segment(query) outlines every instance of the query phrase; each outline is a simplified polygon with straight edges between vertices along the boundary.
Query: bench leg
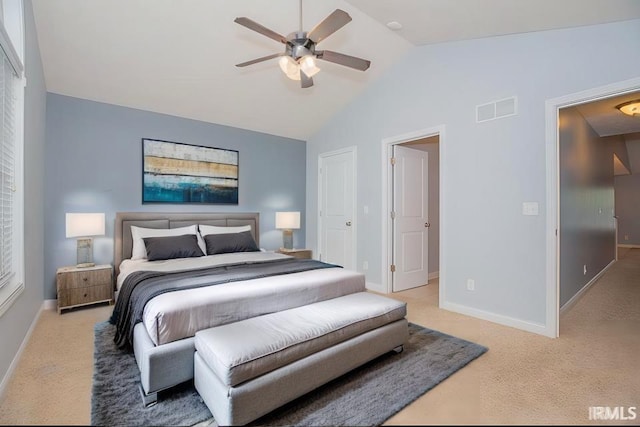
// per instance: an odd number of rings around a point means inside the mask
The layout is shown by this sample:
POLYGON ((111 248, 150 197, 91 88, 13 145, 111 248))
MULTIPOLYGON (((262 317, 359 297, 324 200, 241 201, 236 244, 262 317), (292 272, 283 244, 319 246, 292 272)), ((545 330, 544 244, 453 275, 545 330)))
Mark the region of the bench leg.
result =
POLYGON ((402 345, 399 346, 394 348, 393 351, 397 354, 399 354, 403 352, 404 348, 404 346, 402 345))
POLYGON ((150 407, 156 404, 158 400, 158 393, 156 392, 150 393, 146 393, 143 388, 141 384, 139 384, 139 390, 142 398, 142 402, 145 407, 150 407))

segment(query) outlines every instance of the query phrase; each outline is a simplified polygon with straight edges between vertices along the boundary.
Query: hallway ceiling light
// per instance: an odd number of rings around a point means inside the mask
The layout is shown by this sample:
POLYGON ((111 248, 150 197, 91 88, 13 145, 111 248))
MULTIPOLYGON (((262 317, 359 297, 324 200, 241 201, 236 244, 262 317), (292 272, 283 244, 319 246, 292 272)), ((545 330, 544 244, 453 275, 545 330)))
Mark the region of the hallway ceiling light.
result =
POLYGON ((621 112, 627 115, 634 117, 640 117, 640 99, 637 100, 629 101, 616 106, 621 112))

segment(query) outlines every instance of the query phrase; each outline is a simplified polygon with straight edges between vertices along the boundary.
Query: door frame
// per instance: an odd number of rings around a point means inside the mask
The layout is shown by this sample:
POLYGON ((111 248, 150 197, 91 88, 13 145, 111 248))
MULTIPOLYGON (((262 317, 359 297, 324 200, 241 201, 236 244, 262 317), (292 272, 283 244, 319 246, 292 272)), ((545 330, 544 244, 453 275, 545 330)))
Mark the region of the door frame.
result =
POLYGON ((544 335, 554 338, 559 337, 560 299, 560 279, 559 275, 560 259, 560 237, 559 228, 560 224, 559 199, 560 194, 559 181, 559 109, 594 101, 640 90, 640 78, 634 78, 551 99, 546 100, 545 104, 546 180, 546 215, 547 219, 546 234, 546 319, 544 331, 544 335))
POLYGON ((445 141, 445 124, 386 138, 382 139, 381 172, 382 183, 381 187, 382 195, 381 211, 382 237, 381 276, 382 282, 381 287, 384 293, 392 293, 392 275, 390 268, 393 251, 393 240, 391 234, 393 229, 390 215, 392 204, 392 194, 393 190, 392 181, 391 160, 393 146, 416 140, 435 136, 439 136, 439 213, 440 217, 439 250, 439 307, 445 300, 446 261, 445 257, 446 251, 444 250, 446 239, 445 192, 441 190, 444 188, 444 176, 441 166, 446 158, 445 141))
POLYGON ((322 207, 323 186, 322 173, 323 160, 328 157, 347 153, 351 152, 353 160, 352 164, 353 168, 352 179, 353 197, 352 242, 352 247, 351 254, 354 265, 354 270, 357 270, 357 234, 358 224, 357 193, 357 146, 350 146, 345 148, 322 153, 318 154, 318 180, 317 221, 318 225, 317 229, 318 235, 316 253, 322 255, 322 234, 323 220, 320 214, 322 207))

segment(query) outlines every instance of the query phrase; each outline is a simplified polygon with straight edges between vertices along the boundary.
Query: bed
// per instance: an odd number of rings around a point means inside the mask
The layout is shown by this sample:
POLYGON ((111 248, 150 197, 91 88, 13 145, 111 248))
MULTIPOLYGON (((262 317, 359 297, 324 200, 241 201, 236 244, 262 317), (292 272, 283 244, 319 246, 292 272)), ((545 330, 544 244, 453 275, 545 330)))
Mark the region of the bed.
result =
POLYGON ((132 232, 135 228, 171 230, 195 225, 209 227, 246 227, 259 248, 259 213, 168 213, 122 212, 116 214, 114 260, 117 282, 117 298, 114 314, 124 306, 129 292, 126 283, 133 281, 134 277, 158 277, 168 285, 188 283, 188 286, 175 290, 167 290, 144 301, 142 312, 127 317, 131 327, 128 336, 121 336, 120 342, 123 348, 134 352, 140 372, 142 401, 147 405, 155 403, 159 392, 192 379, 194 370, 194 334, 200 330, 364 291, 366 287, 363 274, 311 260, 299 271, 301 261, 289 256, 266 251, 246 253, 225 253, 195 258, 153 261, 133 259, 137 250, 132 232), (225 270, 234 276, 209 286, 196 277, 205 277, 204 269, 225 270), (245 270, 259 270, 258 276, 243 276, 245 270), (288 270, 281 274, 277 270, 286 266, 288 270))

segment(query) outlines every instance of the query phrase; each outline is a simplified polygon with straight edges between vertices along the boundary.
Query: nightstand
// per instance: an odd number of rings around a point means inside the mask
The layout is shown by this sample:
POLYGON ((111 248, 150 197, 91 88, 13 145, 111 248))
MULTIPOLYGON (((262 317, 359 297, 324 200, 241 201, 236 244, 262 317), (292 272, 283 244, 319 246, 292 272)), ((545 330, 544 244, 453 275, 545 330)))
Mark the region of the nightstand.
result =
POLYGON ((275 252, 279 253, 292 256, 296 258, 303 259, 311 259, 312 257, 312 250, 308 249, 288 249, 280 248, 275 252))
POLYGON ((81 268, 74 266, 62 267, 57 270, 57 298, 58 312, 60 313, 65 309, 103 302, 107 302, 111 303, 113 300, 113 292, 112 265, 97 265, 93 267, 81 268))

